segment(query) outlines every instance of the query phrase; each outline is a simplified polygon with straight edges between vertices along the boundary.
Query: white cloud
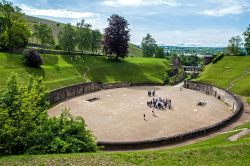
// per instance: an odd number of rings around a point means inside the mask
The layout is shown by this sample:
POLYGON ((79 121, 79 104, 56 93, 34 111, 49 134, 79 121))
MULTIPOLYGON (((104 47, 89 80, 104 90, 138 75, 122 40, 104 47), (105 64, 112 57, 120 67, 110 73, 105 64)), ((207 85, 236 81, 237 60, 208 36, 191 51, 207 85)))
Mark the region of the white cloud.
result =
POLYGON ((21 4, 20 7, 24 13, 28 14, 26 15, 41 16, 48 16, 52 17, 69 18, 75 19, 84 18, 89 18, 98 16, 100 15, 95 13, 89 12, 79 12, 73 11, 62 9, 41 9, 31 8, 23 4, 21 4))
POLYGON ((204 10, 198 13, 201 14, 211 16, 218 16, 235 15, 240 14, 250 10, 250 4, 247 2, 243 0, 237 0, 239 1, 233 0, 211 0, 212 3, 216 3, 217 4, 217 8, 214 9, 204 10))
POLYGON ((180 4, 175 0, 105 0, 102 4, 104 5, 116 7, 127 6, 132 6, 136 7, 141 6, 160 5, 165 5, 175 7, 173 6, 177 6, 180 4))

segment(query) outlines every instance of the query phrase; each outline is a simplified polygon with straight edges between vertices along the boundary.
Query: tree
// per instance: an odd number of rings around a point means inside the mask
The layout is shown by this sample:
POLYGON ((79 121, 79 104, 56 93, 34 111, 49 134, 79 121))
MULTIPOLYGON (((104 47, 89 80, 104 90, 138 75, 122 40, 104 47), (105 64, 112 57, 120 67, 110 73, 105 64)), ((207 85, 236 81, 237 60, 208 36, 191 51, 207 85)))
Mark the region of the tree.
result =
POLYGON ((229 55, 240 56, 238 55, 243 55, 241 48, 242 44, 242 38, 241 40, 240 36, 234 36, 236 37, 232 37, 229 41, 227 48, 227 51, 229 55))
POLYGON ((119 57, 124 58, 127 56, 128 52, 128 47, 129 47, 128 43, 130 39, 130 35, 129 34, 130 30, 128 27, 129 25, 126 19, 116 14, 114 14, 108 18, 109 25, 104 31, 103 45, 103 49, 105 53, 112 56, 114 54, 116 55, 116 59, 117 61, 119 57))
POLYGON ((51 28, 46 24, 35 24, 33 28, 34 28, 33 36, 36 37, 41 44, 41 45, 43 49, 46 44, 50 45, 54 45, 55 42, 54 41, 53 33, 51 28))
POLYGON ((47 111, 48 104, 43 82, 41 78, 35 78, 31 77, 28 83, 19 83, 16 74, 12 74, 4 87, 0 88, 0 155, 5 154, 17 154, 30 153, 34 154, 57 153, 84 152, 92 152, 97 150, 97 147, 95 139, 91 132, 87 129, 83 118, 79 117, 73 118, 68 109, 64 111, 59 118, 49 118, 47 111))
POLYGON ((143 53, 143 56, 146 57, 153 57, 155 53, 157 47, 156 42, 152 36, 148 33, 145 38, 143 38, 141 45, 143 53))
POLYGON ((36 128, 28 135, 30 148, 26 152, 33 154, 59 153, 68 153, 91 152, 96 152, 97 148, 95 139, 90 130, 87 129, 84 119, 80 117, 74 117, 69 113, 69 109, 64 109, 59 118, 53 117, 54 118, 49 118, 44 121, 42 125, 36 128))
POLYGON ((39 68, 43 63, 43 61, 40 55, 37 51, 32 49, 29 49, 24 52, 23 61, 24 59, 24 64, 30 67, 32 67, 39 68))
POLYGON ((245 41, 244 46, 247 52, 247 55, 250 55, 250 23, 247 29, 243 34, 244 38, 245 41))
POLYGON ((165 56, 164 48, 156 46, 155 53, 155 57, 158 58, 164 58, 165 56))
POLYGON ((102 34, 101 33, 99 30, 93 30, 91 33, 91 49, 93 53, 97 53, 97 52, 101 47, 102 34))
POLYGON ((36 128, 37 126, 41 124, 43 120, 47 118, 47 104, 45 92, 43 84, 41 78, 36 78, 38 79, 31 78, 27 84, 20 85, 17 80, 17 75, 13 73, 8 80, 6 85, 0 89, 0 132, 0 154, 3 153, 13 154, 24 153, 26 148, 29 146, 27 136, 27 134, 36 128))
POLYGON ((76 33, 74 29, 71 25, 72 24, 68 24, 64 26, 64 27, 59 34, 59 44, 62 48, 64 50, 70 52, 74 51, 77 41, 76 33))
POLYGON ((0 45, 1 49, 11 51, 16 48, 24 48, 27 46, 29 37, 30 37, 31 33, 28 22, 27 21, 23 16, 22 12, 21 14, 21 9, 15 6, 14 7, 12 3, 5 1, 0 1, 0 23, 1 21, 0 30, 0 45))
POLYGON ((77 23, 77 32, 76 30, 77 37, 77 41, 78 47, 82 52, 82 54, 84 50, 90 50, 91 48, 91 25, 89 24, 85 24, 85 21, 83 20, 80 21, 82 22, 77 23))

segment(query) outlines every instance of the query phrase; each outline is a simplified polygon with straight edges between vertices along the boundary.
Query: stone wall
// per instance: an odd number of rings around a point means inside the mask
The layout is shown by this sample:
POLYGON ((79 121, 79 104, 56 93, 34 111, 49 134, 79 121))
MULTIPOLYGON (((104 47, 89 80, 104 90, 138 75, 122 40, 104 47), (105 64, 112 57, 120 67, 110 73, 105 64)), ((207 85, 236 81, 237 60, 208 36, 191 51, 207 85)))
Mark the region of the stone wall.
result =
POLYGON ((189 81, 185 81, 184 83, 184 87, 190 89, 201 91, 209 95, 212 95, 220 100, 221 100, 225 103, 234 111, 236 111, 237 107, 238 107, 238 103, 237 98, 234 94, 228 91, 211 85, 199 82, 189 81))
MULTIPOLYGON (((157 139, 151 140, 140 141, 126 142, 108 142, 100 141, 96 143, 100 146, 103 146, 104 150, 130 150, 157 147, 168 145, 175 144, 191 139, 203 136, 216 131, 226 126, 239 118, 243 110, 243 105, 240 99, 232 93, 228 91, 208 84, 198 82, 188 81, 184 81, 184 87, 190 89, 197 90, 213 96, 226 103, 233 111, 232 115, 227 118, 222 120, 216 124, 212 124, 209 126, 180 134, 172 136, 166 137, 162 137, 157 139)), ((125 83, 105 84, 95 83, 92 82, 88 83, 84 83, 63 88, 52 91, 49 95, 49 100, 52 105, 63 101, 76 96, 85 94, 89 93, 103 89, 108 89, 125 87, 134 86, 138 86, 161 85, 159 84, 133 84, 125 83)))
POLYGON ((151 140, 140 141, 126 142, 98 142, 98 145, 104 147, 104 150, 131 150, 148 148, 165 146, 167 145, 171 145, 183 142, 192 139, 196 138, 215 132, 220 129, 228 125, 234 121, 238 119, 243 111, 243 105, 240 99, 232 93, 226 90, 206 84, 198 82, 189 81, 185 81, 184 86, 184 87, 189 89, 198 90, 205 93, 209 95, 213 95, 220 100, 221 100, 227 104, 233 111, 232 115, 231 115, 225 119, 224 119, 217 123, 209 125, 209 126, 202 128, 176 135, 167 137, 162 137, 157 139, 151 140))
POLYGON ((92 92, 96 91, 101 90, 101 84, 91 82, 89 83, 84 83, 70 86, 61 88, 53 91, 51 92, 50 93, 48 98, 51 105, 53 105, 68 99, 73 97, 81 95, 92 92))
POLYGON ((126 87, 135 86, 159 86, 163 84, 147 83, 139 83, 135 84, 127 83, 115 83, 105 84, 90 82, 88 83, 83 83, 62 88, 54 90, 53 91, 49 93, 48 97, 50 104, 50 105, 54 105, 58 103, 71 98, 74 97, 89 93, 101 90, 102 89, 110 89, 126 87))

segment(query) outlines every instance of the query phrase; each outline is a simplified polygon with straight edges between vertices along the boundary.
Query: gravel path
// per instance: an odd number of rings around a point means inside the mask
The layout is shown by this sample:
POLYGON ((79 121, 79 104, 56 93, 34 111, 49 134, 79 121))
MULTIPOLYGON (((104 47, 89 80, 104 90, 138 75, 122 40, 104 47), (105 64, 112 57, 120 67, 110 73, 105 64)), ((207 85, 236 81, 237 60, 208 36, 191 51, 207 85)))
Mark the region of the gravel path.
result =
POLYGON ((244 129, 244 130, 228 138, 228 140, 232 141, 236 141, 241 137, 246 135, 250 133, 250 129, 244 129))

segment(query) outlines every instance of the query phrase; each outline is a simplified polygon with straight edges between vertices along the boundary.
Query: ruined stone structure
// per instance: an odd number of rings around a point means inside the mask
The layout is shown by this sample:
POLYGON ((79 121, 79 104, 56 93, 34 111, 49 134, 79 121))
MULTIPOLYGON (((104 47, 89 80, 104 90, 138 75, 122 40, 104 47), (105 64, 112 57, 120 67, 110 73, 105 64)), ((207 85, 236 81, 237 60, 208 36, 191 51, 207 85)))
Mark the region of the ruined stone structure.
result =
POLYGON ((212 61, 214 57, 210 55, 205 55, 203 59, 204 66, 205 65, 207 65, 212 62, 212 61))
MULTIPOLYGON (((185 81, 184 86, 186 88, 195 90, 203 92, 208 95, 212 95, 219 100, 221 100, 229 106, 233 112, 230 116, 225 119, 223 119, 219 122, 208 126, 173 136, 167 136, 152 140, 139 141, 125 142, 107 142, 101 141, 97 142, 98 146, 103 146, 105 150, 110 150, 141 149, 162 146, 179 143, 187 140, 203 136, 210 133, 214 132, 228 125, 239 118, 243 111, 243 105, 241 101, 237 96, 230 92, 226 90, 207 84, 198 82, 190 81, 185 81)), ((133 84, 126 83, 110 84, 103 85, 103 84, 96 83, 90 82, 92 83, 85 83, 71 86, 62 88, 54 91, 50 93, 49 98, 51 104, 55 104, 65 100, 72 97, 96 91, 103 89, 117 88, 122 87, 133 86, 133 84)), ((134 84, 137 85, 148 85, 146 84, 134 84)))

